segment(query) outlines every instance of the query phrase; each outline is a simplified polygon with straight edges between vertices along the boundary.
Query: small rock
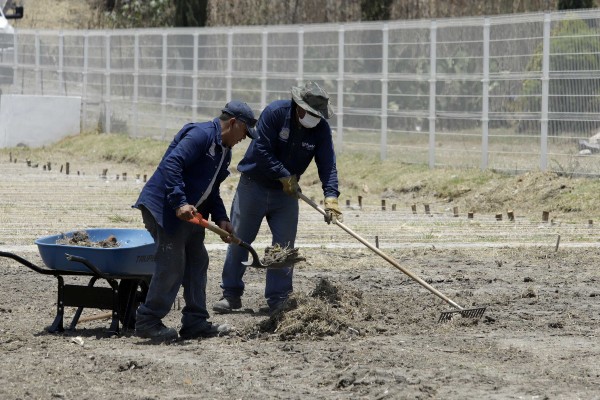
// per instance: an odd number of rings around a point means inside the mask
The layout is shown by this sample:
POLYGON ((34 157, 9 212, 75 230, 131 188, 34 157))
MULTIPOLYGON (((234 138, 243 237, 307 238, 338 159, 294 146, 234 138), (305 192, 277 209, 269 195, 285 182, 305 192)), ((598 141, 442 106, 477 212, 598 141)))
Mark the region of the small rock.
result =
POLYGON ((84 341, 82 337, 78 336, 73 338, 72 337, 71 342, 72 342, 81 346, 85 345, 84 344, 84 341))

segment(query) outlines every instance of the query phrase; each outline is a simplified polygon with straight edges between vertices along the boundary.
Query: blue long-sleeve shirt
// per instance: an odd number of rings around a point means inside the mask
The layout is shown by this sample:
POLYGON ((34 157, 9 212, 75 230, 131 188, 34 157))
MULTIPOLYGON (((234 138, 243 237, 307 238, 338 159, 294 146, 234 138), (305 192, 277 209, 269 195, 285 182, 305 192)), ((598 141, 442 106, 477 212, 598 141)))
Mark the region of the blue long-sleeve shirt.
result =
POLYGON ((145 185, 134 207, 138 208, 142 205, 150 211, 158 223, 169 233, 176 231, 179 225, 185 223, 176 217, 176 210, 186 204, 195 205, 208 188, 213 177, 217 173, 211 192, 199 208, 199 212, 206 218, 210 215, 215 222, 228 220, 226 211, 219 190, 219 185, 229 174, 228 167, 231 160, 231 151, 227 151, 220 169, 218 169, 224 150, 230 150, 223 147, 221 136, 221 127, 219 119, 215 117, 213 121, 187 124, 177 133, 165 153, 157 169, 145 185))
POLYGON ((295 174, 299 178, 305 172, 314 157, 325 197, 339 197, 336 161, 331 130, 327 120, 322 119, 317 126, 311 129, 306 129, 296 122, 296 114, 292 100, 278 100, 271 103, 262 111, 257 125, 258 139, 252 141, 237 168, 242 173, 270 188, 283 188, 278 179, 295 174))

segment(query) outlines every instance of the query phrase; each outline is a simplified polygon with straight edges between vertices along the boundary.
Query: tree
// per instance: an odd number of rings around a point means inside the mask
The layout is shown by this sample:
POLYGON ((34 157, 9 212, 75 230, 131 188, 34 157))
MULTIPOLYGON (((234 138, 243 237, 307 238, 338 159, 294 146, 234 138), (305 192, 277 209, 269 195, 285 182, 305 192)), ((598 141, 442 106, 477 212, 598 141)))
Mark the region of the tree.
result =
MULTIPOLYGON (((549 135, 557 135, 564 132, 588 132, 597 130, 599 125, 595 117, 600 106, 600 97, 596 88, 600 87, 600 79, 589 73, 600 69, 600 45, 596 40, 597 32, 588 26, 584 20, 573 18, 559 22, 551 32, 549 67, 550 72, 556 72, 557 76, 551 78, 548 84, 549 88, 548 111, 554 115, 548 123, 549 135), (563 77, 566 71, 572 76, 563 77), (579 118, 564 118, 571 115, 579 118), (584 74, 580 78, 575 73, 584 74)), ((523 82, 522 94, 516 103, 516 111, 522 113, 532 113, 536 114, 541 112, 541 91, 542 84, 539 79, 528 79, 523 82)), ((528 71, 537 72, 542 71, 543 48, 540 43, 527 67, 528 71)), ((521 120, 518 127, 518 131, 538 130, 538 122, 531 120, 521 120)))
POLYGON ((207 25, 207 14, 208 0, 173 0, 175 8, 174 15, 174 26, 179 27, 202 27, 207 25))
POLYGON ((390 20, 390 8, 394 0, 361 0, 361 16, 362 20, 367 21, 373 21, 390 20))
POLYGON ((594 8, 594 0, 558 0, 558 10, 586 9, 594 8))

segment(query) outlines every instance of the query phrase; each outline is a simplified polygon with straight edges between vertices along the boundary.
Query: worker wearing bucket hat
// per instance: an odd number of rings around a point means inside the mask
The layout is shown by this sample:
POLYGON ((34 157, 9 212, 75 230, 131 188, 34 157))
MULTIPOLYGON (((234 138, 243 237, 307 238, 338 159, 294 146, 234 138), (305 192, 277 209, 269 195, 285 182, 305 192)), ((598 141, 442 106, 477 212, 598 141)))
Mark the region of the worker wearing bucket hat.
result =
MULTIPOLYGON (((297 230, 299 207, 298 202, 299 180, 313 159, 316 163, 325 199, 324 203, 326 211, 325 221, 329 223, 335 218, 342 222, 342 214, 338 205, 338 178, 331 129, 327 120, 334 115, 328 93, 316 82, 307 82, 304 86, 291 88, 291 100, 278 100, 271 103, 264 109, 257 124, 257 139, 251 143, 237 168, 241 175, 231 209, 231 222, 238 237, 248 243, 252 243, 256 237, 262 222, 265 217, 273 235, 272 246, 294 247, 297 230)), ((245 287, 243 280, 245 267, 242 263, 248 259, 248 252, 241 247, 229 245, 222 273, 223 298, 213 305, 213 310, 221 314, 242 308, 241 298, 245 287)), ((267 269, 265 295, 270 312, 280 309, 293 289, 293 268, 291 265, 280 269, 267 269)))
POLYGON ((219 117, 207 122, 186 124, 173 138, 155 172, 144 186, 134 207, 140 209, 144 224, 156 242, 156 252, 154 256, 156 267, 145 301, 136 311, 136 336, 154 340, 170 340, 178 337, 177 331, 164 325, 161 321, 169 312, 182 284, 185 306, 182 310, 182 326, 179 332, 180 338, 189 339, 223 334, 231 330, 227 325, 208 323, 209 314, 206 308, 206 288, 209 259, 204 243, 205 229, 190 222, 199 214, 206 218, 210 217, 223 230, 232 233, 233 227, 229 220, 219 192, 220 183, 229 175, 228 167, 231 160, 231 148, 247 137, 256 138, 254 113, 246 103, 234 99, 226 104, 219 117))

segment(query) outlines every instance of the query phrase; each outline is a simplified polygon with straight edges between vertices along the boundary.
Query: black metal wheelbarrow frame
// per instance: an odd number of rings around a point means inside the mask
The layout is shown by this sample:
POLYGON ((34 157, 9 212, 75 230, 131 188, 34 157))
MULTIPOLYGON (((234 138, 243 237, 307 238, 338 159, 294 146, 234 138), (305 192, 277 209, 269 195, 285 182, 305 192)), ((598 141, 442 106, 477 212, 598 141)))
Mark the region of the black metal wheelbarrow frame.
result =
POLYGON ((152 275, 109 274, 101 271, 86 258, 65 253, 66 260, 83 264, 88 271, 75 271, 45 268, 36 265, 29 261, 13 253, 0 251, 0 257, 10 258, 40 274, 54 276, 58 281, 57 304, 57 311, 54 321, 46 330, 51 333, 63 332, 64 308, 70 306, 78 308, 69 326, 68 330, 74 330, 84 308, 112 310, 112 319, 108 334, 115 335, 120 334, 119 321, 123 326, 124 332, 135 327, 135 313, 138 305, 144 301, 146 296, 152 275), (65 284, 64 276, 92 276, 87 285, 65 284), (111 287, 93 287, 98 279, 105 279, 111 287))

